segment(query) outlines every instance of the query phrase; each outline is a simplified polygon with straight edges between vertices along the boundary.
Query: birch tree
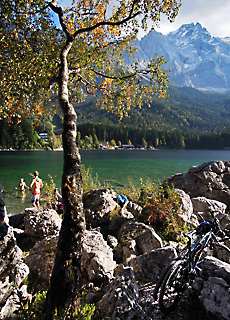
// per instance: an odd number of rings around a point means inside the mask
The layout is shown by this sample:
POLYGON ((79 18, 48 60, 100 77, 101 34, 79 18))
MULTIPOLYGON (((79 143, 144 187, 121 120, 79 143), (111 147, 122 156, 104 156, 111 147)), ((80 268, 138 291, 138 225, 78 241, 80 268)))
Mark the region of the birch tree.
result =
POLYGON ((47 299, 46 312, 46 319, 52 319, 55 311, 75 301, 82 284, 80 266, 81 252, 85 226, 82 198, 82 183, 80 154, 76 146, 77 120, 74 104, 83 100, 88 95, 97 96, 97 100, 101 107, 117 113, 121 116, 128 114, 131 107, 135 105, 141 107, 143 101, 148 101, 154 93, 164 97, 168 77, 163 68, 164 61, 162 57, 157 57, 140 67, 133 57, 133 64, 128 66, 124 63, 124 51, 127 55, 135 57, 135 51, 131 44, 137 36, 140 29, 147 31, 153 30, 160 20, 162 15, 166 15, 171 22, 176 17, 180 4, 180 0, 76 0, 70 1, 44 0, 2 0, 0 6, 1 71, 0 78, 1 89, 0 98, 0 116, 9 119, 16 116, 19 122, 22 115, 31 116, 38 119, 42 114, 49 114, 55 107, 53 101, 56 97, 63 116, 63 164, 62 187, 64 214, 58 245, 56 258, 47 299))

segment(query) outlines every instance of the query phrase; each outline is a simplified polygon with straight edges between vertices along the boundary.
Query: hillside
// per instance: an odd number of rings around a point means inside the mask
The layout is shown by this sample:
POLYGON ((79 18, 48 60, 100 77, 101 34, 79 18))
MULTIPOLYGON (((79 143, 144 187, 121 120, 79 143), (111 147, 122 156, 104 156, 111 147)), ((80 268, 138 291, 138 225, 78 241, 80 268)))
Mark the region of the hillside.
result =
MULTIPOLYGON (((96 108, 96 102, 94 98, 89 98, 83 103, 75 106, 78 116, 78 124, 90 122, 108 124, 118 124, 123 126, 127 126, 131 125, 137 128, 145 128, 169 131, 177 129, 188 132, 195 133, 201 133, 217 131, 224 131, 230 129, 230 92, 226 94, 205 92, 191 88, 170 85, 168 92, 168 98, 154 100, 150 107, 144 105, 142 109, 135 107, 132 108, 129 117, 124 117, 122 121, 115 115, 104 110, 96 108)), ((55 116, 54 122, 56 129, 60 128, 61 124, 59 117, 55 116)))
MULTIPOLYGON (((166 68, 171 68, 170 74, 170 85, 168 89, 168 97, 164 99, 155 99, 149 108, 146 104, 140 109, 134 106, 130 112, 129 117, 125 117, 120 123, 118 117, 113 114, 97 108, 94 97, 89 98, 83 103, 75 106, 77 111, 79 124, 91 122, 91 123, 116 124, 123 126, 131 126, 137 128, 151 129, 169 131, 177 129, 185 132, 203 134, 203 133, 225 131, 230 129, 230 38, 214 38, 209 32, 198 23, 194 24, 183 25, 177 30, 166 35, 153 31, 140 40, 135 40, 134 45, 138 48, 137 55, 137 59, 142 64, 146 63, 157 53, 164 56, 166 61, 168 61, 166 68)), ((60 128, 60 122, 57 116, 55 122, 57 128, 60 128)), ((126 63, 130 64, 130 58, 126 57, 126 63)))

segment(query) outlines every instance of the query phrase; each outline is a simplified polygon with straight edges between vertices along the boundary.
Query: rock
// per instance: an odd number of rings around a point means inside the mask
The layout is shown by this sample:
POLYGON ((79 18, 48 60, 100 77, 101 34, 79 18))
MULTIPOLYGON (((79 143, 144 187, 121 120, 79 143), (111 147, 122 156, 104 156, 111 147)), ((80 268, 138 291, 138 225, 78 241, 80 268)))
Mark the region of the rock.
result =
MULTIPOLYGON (((125 244, 128 240, 136 239, 137 238, 147 231, 149 230, 150 231, 154 234, 155 232, 153 228, 148 226, 143 223, 132 220, 129 220, 123 224, 118 234, 118 239, 121 244, 125 244)), ((159 240, 157 236, 155 241, 159 243, 159 247, 161 246, 160 242, 157 241, 159 240)))
POLYGON ((43 211, 40 209, 41 210, 36 210, 32 209, 26 209, 24 221, 25 223, 25 234, 29 236, 34 242, 39 241, 47 237, 48 236, 55 236, 59 235, 59 230, 60 232, 62 220, 61 219, 55 210, 51 209, 43 211))
POLYGON ((145 283, 149 282, 156 283, 162 271, 171 261, 171 260, 177 256, 176 251, 175 249, 168 247, 166 248, 160 248, 134 258, 129 261, 128 265, 133 268, 135 275, 136 280, 141 282, 141 283, 145 282, 145 283))
POLYGON ((115 260, 117 264, 122 264, 123 262, 123 247, 119 246, 118 246, 114 248, 113 251, 114 260, 115 260))
POLYGON ((107 238, 107 242, 109 246, 113 249, 114 248, 118 245, 118 241, 114 236, 110 235, 108 235, 107 238))
POLYGON ((190 195, 191 198, 202 196, 211 199, 219 201, 225 203, 230 210, 230 161, 211 161, 198 166, 191 167, 186 174, 178 174, 171 177, 167 179, 163 182, 163 185, 167 184, 183 190, 190 195))
POLYGON ((21 227, 24 223, 24 221, 25 213, 23 214, 13 214, 9 215, 9 223, 13 228, 17 228, 21 227))
POLYGON ((128 262, 138 254, 137 252, 136 241, 134 240, 129 240, 123 248, 123 261, 124 265, 128 265, 128 262))
POLYGON ((110 288, 98 304, 99 309, 100 307, 102 317, 108 319, 115 320, 129 320, 136 319, 141 320, 148 319, 145 314, 139 303, 139 297, 138 288, 132 268, 126 267, 122 265, 118 268, 116 279, 110 284, 110 288))
POLYGON ((107 281, 113 278, 114 270, 116 263, 113 259, 113 250, 109 247, 107 243, 103 238, 102 234, 97 231, 93 230, 86 230, 83 245, 81 263, 81 269, 84 273, 86 278, 90 281, 94 281, 98 282, 107 281))
POLYGON ((99 190, 92 190, 83 195, 83 202, 85 211, 85 215, 87 224, 95 228, 95 227, 107 224, 109 221, 110 213, 115 209, 119 206, 118 205, 116 201, 116 194, 115 192, 110 190, 111 189, 103 189, 99 190))
POLYGON ((124 265, 127 265, 128 261, 136 256, 163 246, 161 238, 156 234, 153 228, 148 226, 143 223, 138 222, 132 219, 130 220, 126 220, 126 222, 122 224, 120 230, 117 230, 118 235, 117 236, 120 245, 123 246, 123 250, 118 247, 114 252, 114 257, 118 263, 124 263, 124 265), (123 254, 123 260, 121 258, 123 254))
MULTIPOLYGON (((96 230, 90 230, 85 232, 82 251, 81 268, 84 274, 86 281, 91 281, 98 282, 107 281, 112 278, 113 278, 114 270, 116 263, 113 259, 113 250, 110 248, 100 232, 96 230)), ((54 236, 48 237, 36 243, 34 247, 30 250, 29 254, 26 258, 26 262, 30 268, 30 279, 36 279, 36 287, 40 290, 47 290, 55 258, 58 239, 58 236, 54 236)))
POLYGON ((50 280, 56 254, 57 243, 58 241, 58 236, 52 236, 44 239, 36 243, 33 248, 29 251, 29 255, 27 256, 25 261, 28 266, 30 270, 29 279, 33 281, 36 285, 36 290, 48 290, 50 280))
POLYGON ((190 196, 182 190, 178 189, 176 189, 177 192, 180 198, 180 212, 179 214, 183 221, 187 224, 192 224, 190 225, 197 226, 198 224, 198 220, 196 215, 194 214, 193 213, 193 205, 190 196))
POLYGON ((126 220, 133 219, 134 219, 134 217, 132 213, 127 210, 125 209, 127 208, 121 208, 120 213, 119 211, 120 216, 125 218, 126 220))
POLYGON ((156 233, 153 228, 150 228, 147 230, 142 234, 136 238, 136 242, 138 251, 138 254, 142 254, 147 253, 153 250, 164 247, 163 246, 163 244, 162 240, 156 233))
POLYGON ((223 230, 226 229, 230 230, 230 215, 228 214, 224 214, 220 212, 221 213, 217 213, 216 216, 219 220, 220 221, 220 225, 223 230))
POLYGON ((215 315, 219 319, 230 319, 230 265, 219 260, 213 257, 206 257, 201 265, 201 273, 199 278, 195 278, 193 285, 193 289, 198 293, 199 299, 207 311, 215 315))
MULTIPOLYGON (((163 244, 161 239, 155 232, 153 228, 146 226, 146 229, 144 228, 142 223, 133 222, 130 224, 129 222, 128 226, 124 227, 127 230, 129 230, 129 236, 127 236, 128 241, 127 241, 123 247, 123 265, 127 265, 129 261, 138 255, 149 252, 158 248, 162 248, 163 244), (131 236, 134 236, 135 239, 131 239, 131 236), (135 232, 132 231, 135 230, 135 232)), ((123 238, 125 237, 122 234, 121 239, 124 244, 123 238)))
MULTIPOLYGON (((127 218, 126 218, 122 216, 115 216, 109 223, 108 228, 111 232, 112 233, 117 237, 120 230, 123 224, 124 224, 131 219, 127 218)), ((131 220, 133 220, 132 218, 131 220)))
POLYGON ((9 319, 14 316, 15 311, 19 309, 19 301, 17 293, 21 286, 23 281, 29 273, 29 267, 24 263, 21 249, 17 246, 12 227, 8 227, 6 236, 0 241, 0 253, 1 257, 0 266, 0 319, 9 319))
POLYGON ((6 235, 7 235, 9 226, 5 223, 4 222, 0 222, 0 241, 3 240, 6 235))
POLYGON ((211 314, 215 314, 218 318, 226 319, 226 320, 230 319, 230 304, 229 285, 223 279, 216 277, 210 277, 209 280, 204 282, 203 285, 202 290, 200 294, 200 300, 207 311, 213 313, 211 314))
POLYGON ((0 183, 0 223, 6 224, 9 225, 9 220, 6 209, 5 204, 2 197, 3 186, 0 183))
POLYGON ((194 212, 203 212, 210 220, 210 212, 212 212, 215 216, 216 214, 216 212, 220 213, 225 213, 226 209, 227 209, 227 205, 219 201, 215 200, 208 199, 204 197, 195 197, 197 198, 192 198, 192 200, 193 208, 194 212))
POLYGON ((208 221, 212 220, 212 216, 211 213, 219 219, 222 230, 230 226, 230 217, 229 215, 225 213, 227 209, 227 205, 219 201, 213 200, 208 199, 204 197, 195 197, 197 198, 192 198, 193 207, 195 213, 202 212, 202 217, 203 215, 204 220, 208 221))
POLYGON ((134 203, 130 201, 127 204, 127 210, 133 214, 133 216, 137 218, 141 213, 143 208, 135 203, 134 203))

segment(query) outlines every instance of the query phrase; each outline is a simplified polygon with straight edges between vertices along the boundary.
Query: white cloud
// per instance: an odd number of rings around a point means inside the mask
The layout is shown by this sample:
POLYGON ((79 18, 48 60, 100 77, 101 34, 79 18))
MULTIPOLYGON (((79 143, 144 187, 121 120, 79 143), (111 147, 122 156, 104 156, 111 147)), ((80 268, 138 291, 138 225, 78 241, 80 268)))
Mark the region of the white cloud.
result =
POLYGON ((160 27, 156 30, 164 34, 177 29, 183 24, 194 23, 198 22, 210 32, 212 36, 226 37, 230 37, 230 1, 228 0, 182 0, 182 5, 179 11, 178 15, 173 23, 168 22, 164 17, 160 23, 160 27))

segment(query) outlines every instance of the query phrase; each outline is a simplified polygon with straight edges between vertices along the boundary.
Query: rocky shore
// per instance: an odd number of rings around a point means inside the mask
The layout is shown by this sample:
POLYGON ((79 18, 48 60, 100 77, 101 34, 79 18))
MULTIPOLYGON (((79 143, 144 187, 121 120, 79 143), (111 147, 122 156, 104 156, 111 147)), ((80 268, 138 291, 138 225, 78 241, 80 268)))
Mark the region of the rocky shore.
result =
MULTIPOLYGON (((87 226, 84 239, 81 263, 82 274, 84 275, 87 302, 95 304, 99 312, 101 319, 148 319, 159 320, 164 319, 153 297, 153 290, 161 272, 177 254, 178 244, 174 243, 163 244, 162 240, 152 227, 136 220, 136 216, 144 209, 134 203, 128 202, 124 208, 120 208, 116 200, 118 194, 108 189, 92 190, 84 195, 83 200, 87 226)), ((54 261, 57 243, 62 220, 56 211, 52 209, 48 210, 29 208, 22 214, 6 216, 0 223, 0 250, 1 254, 0 271, 0 319, 16 319, 16 312, 19 306, 19 297, 29 298, 26 287, 22 282, 28 276, 29 280, 36 282, 36 290, 47 290, 54 261)), ((203 212, 205 219, 210 220, 210 211, 219 218, 222 228, 230 228, 230 161, 207 162, 199 166, 193 167, 185 174, 178 174, 167 179, 162 184, 173 185, 177 188, 181 201, 180 209, 178 213, 186 224, 198 225, 198 212, 203 212)), ((224 262, 211 256, 207 256, 204 260, 201 275, 193 282, 193 286, 187 290, 176 311, 169 315, 167 319, 187 320, 194 319, 230 319, 230 264, 224 262)))

